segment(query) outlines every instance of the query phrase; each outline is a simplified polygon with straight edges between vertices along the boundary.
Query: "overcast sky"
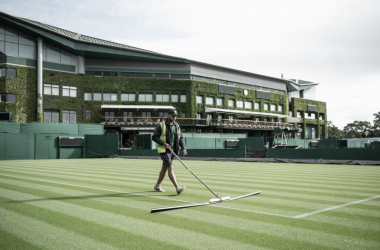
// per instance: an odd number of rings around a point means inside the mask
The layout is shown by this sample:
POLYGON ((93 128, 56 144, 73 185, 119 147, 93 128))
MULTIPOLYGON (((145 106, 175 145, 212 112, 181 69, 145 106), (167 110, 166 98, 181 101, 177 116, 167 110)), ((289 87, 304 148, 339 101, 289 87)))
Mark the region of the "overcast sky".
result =
POLYGON ((86 35, 129 45, 165 54, 275 77, 300 79, 319 83, 317 90, 317 100, 327 102, 327 117, 337 126, 342 129, 348 123, 358 120, 373 122, 373 113, 380 112, 380 0, 327 0, 316 1, 302 0, 287 1, 283 0, 235 0, 231 1, 197 0, 105 0, 101 1, 89 0, 0 0, 0 11, 16 16, 30 19, 86 35))

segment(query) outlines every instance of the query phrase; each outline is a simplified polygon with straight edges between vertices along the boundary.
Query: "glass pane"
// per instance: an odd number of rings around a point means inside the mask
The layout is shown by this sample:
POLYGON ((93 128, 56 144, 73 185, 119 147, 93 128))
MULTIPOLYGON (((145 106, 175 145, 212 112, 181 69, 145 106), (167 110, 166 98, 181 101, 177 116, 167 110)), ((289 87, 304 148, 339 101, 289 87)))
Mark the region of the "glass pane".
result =
POLYGON ((63 110, 62 113, 62 123, 69 123, 70 117, 69 111, 65 110, 63 110))
POLYGON ((59 121, 59 112, 52 112, 52 123, 58 123, 59 121))
POLYGON ((255 103, 255 109, 259 109, 260 106, 259 103, 255 103))
POLYGON ((128 101, 128 94, 121 94, 121 101, 128 101))
POLYGON ((158 102, 162 102, 163 95, 161 94, 157 94, 156 97, 156 101, 158 102))
POLYGON ((15 103, 16 103, 16 95, 14 94, 6 94, 6 102, 15 103))
POLYGON ((186 102, 186 95, 181 95, 181 102, 186 102))
POLYGON ((71 54, 65 51, 61 51, 61 63, 64 64, 71 65, 71 54))
POLYGON ((19 43, 24 45, 35 46, 34 38, 26 35, 25 34, 21 34, 23 35, 20 35, 19 39, 19 43))
POLYGON ((163 97, 163 102, 169 102, 169 94, 164 94, 163 97))
POLYGON ((62 96, 70 96, 70 92, 69 87, 67 87, 63 86, 62 89, 62 96))
POLYGON ((117 94, 116 93, 112 93, 111 96, 111 101, 117 101, 117 94))
POLYGON ((85 92, 84 96, 84 100, 90 101, 91 99, 92 101, 92 94, 89 92, 85 92))
POLYGON ((135 101, 135 94, 129 94, 129 101, 135 101))
MULTIPOLYGON (((3 51, 4 53, 5 49, 5 42, 0 40, 0 51, 3 51)), ((1 38, 1 33, 0 36, 1 38)))
POLYGON ((52 95, 60 96, 59 95, 59 85, 52 85, 52 95))
POLYGON ((139 94, 139 101, 143 102, 144 101, 146 100, 146 95, 144 94, 139 94))
POLYGON ((111 100, 111 96, 110 93, 103 93, 103 101, 110 101, 111 100))
POLYGON ((217 100, 217 104, 218 106, 222 106, 223 104, 223 99, 219 98, 217 100))
POLYGON ((18 43, 18 36, 8 35, 5 36, 5 41, 14 43, 18 43))
POLYGON ((56 50, 47 49, 47 58, 46 60, 50 62, 59 63, 60 63, 60 52, 56 50))
POLYGON ((5 77, 6 76, 6 72, 5 74, 6 70, 5 68, 1 68, 0 71, 0 77, 5 77))
POLYGON ((75 87, 71 87, 70 90, 70 97, 76 97, 77 95, 77 88, 75 87))
POLYGON ((5 41, 5 35, 0 33, 0 41, 5 41))
POLYGON ((15 78, 16 76, 16 69, 7 69, 7 74, 6 75, 7 77, 11 77, 15 78))
POLYGON ((44 94, 47 95, 51 95, 51 85, 49 84, 50 85, 46 84, 44 86, 44 94))
POLYGON ((76 112, 74 111, 70 111, 70 124, 76 124, 76 112))
POLYGON ((37 59, 36 58, 36 47, 29 46, 20 44, 19 47, 19 56, 25 58, 37 59))
POLYGON ((152 99, 152 94, 146 94, 146 100, 147 102, 151 102, 153 98, 152 99))
POLYGON ((8 55, 13 56, 14 56, 18 57, 18 44, 13 43, 5 42, 5 51, 8 55))
POLYGON ((44 122, 47 123, 51 123, 51 112, 47 111, 44 111, 44 122))
POLYGON ((94 93, 93 96, 93 100, 96 101, 101 101, 102 100, 102 96, 101 93, 94 93))
POLYGON ((7 25, 5 34, 9 35, 18 36, 18 32, 17 30, 12 28, 8 26, 7 25))
POLYGON ((5 25, 4 27, 1 23, 0 25, 0 34, 5 34, 5 25))
POLYGON ((178 102, 178 95, 172 95, 172 102, 178 102))

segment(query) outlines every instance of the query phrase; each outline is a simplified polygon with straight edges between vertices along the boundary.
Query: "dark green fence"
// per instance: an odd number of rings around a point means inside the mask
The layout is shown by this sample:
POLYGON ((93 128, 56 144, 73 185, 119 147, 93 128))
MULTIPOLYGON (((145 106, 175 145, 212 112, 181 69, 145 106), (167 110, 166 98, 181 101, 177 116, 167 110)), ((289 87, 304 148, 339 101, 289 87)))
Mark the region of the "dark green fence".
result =
MULTIPOLYGON (((245 158, 245 149, 190 149, 192 150, 188 150, 188 152, 187 156, 184 156, 181 151, 179 158, 195 157, 204 158, 204 157, 227 158, 245 158)), ((135 150, 119 150, 119 155, 124 156, 159 156, 157 150, 141 149, 137 149, 135 150)))
POLYGON ((118 135, 119 134, 115 133, 114 134, 94 135, 85 135, 85 147, 86 157, 89 158, 97 158, 106 157, 110 155, 116 155, 119 153, 118 146, 119 145, 118 140, 118 135))

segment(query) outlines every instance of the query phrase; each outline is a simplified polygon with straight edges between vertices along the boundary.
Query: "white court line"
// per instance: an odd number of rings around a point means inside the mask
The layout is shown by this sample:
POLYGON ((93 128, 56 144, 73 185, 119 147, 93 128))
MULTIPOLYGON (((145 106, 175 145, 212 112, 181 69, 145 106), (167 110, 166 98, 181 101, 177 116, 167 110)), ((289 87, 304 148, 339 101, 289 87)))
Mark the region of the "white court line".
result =
POLYGON ((361 200, 359 200, 352 202, 340 205, 327 208, 323 209, 308 213, 302 214, 295 216, 292 217, 294 218, 303 218, 312 215, 328 211, 344 207, 349 206, 351 205, 360 203, 371 200, 378 198, 380 198, 380 195, 376 195, 378 196, 375 196, 361 200))
MULTIPOLYGON (((49 183, 64 185, 76 187, 86 188, 91 189, 105 191, 120 193, 125 194, 131 194, 139 196, 149 197, 168 200, 189 203, 195 203, 193 202, 182 200, 169 198, 157 196, 152 196, 134 193, 132 192, 126 192, 115 190, 98 188, 79 185, 65 183, 59 182, 50 181, 37 179, 24 177, 14 176, 12 175, 0 174, 0 176, 4 176, 9 177, 23 179, 37 181, 49 183)), ((241 209, 228 207, 224 207, 219 205, 212 205, 221 208, 229 209, 234 210, 247 212, 263 214, 268 215, 276 216, 280 217, 293 218, 292 216, 288 216, 282 215, 263 212, 250 210, 241 209)))

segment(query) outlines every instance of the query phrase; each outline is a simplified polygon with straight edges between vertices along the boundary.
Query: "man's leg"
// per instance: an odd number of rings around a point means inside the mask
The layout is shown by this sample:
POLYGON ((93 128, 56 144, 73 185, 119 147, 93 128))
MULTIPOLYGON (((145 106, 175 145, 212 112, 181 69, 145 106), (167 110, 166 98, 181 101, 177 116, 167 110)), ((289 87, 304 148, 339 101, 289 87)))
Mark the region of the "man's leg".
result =
POLYGON ((178 187, 178 186, 174 172, 173 167, 173 165, 172 165, 166 169, 168 170, 168 175, 170 179, 176 188, 178 187))
POLYGON ((165 176, 168 169, 163 163, 162 167, 161 171, 160 171, 158 180, 156 186, 160 186, 165 176))

